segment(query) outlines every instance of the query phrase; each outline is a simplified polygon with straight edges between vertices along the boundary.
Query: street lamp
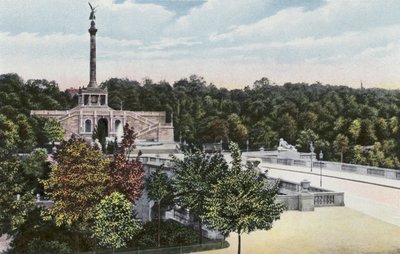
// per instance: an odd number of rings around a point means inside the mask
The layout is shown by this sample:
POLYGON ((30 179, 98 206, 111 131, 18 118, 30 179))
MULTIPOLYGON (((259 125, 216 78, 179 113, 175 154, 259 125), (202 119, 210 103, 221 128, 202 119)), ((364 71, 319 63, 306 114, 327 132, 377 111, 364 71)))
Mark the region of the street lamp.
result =
POLYGON ((248 149, 246 149, 248 153, 249 151, 249 139, 247 139, 246 144, 246 148, 248 149))
POLYGON ((322 149, 319 154, 320 166, 320 187, 322 187, 322 162, 323 156, 322 149))
POLYGON ((315 148, 314 150, 313 142, 310 142, 310 149, 311 155, 310 153, 311 165, 311 171, 312 173, 313 164, 312 157, 313 159, 313 155, 315 148))

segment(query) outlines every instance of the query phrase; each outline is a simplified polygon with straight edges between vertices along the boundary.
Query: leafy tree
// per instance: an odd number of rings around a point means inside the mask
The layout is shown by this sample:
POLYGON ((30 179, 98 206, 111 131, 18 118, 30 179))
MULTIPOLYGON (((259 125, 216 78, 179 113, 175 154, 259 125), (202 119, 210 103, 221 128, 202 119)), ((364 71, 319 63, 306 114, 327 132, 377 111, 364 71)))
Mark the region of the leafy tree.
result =
POLYGON ((115 248, 119 248, 126 247, 128 241, 130 240, 140 231, 141 227, 139 223, 133 218, 133 212, 132 203, 127 200, 123 195, 117 192, 115 192, 106 197, 96 206, 94 227, 93 228, 93 237, 99 240, 99 245, 107 247, 111 247, 114 253, 115 248))
POLYGON ((352 152, 353 154, 353 159, 351 161, 352 164, 358 164, 365 165, 367 164, 367 160, 365 155, 364 154, 364 150, 362 146, 358 145, 355 145, 352 152))
POLYGON ((16 121, 16 125, 18 126, 18 137, 19 135, 18 150, 19 152, 28 153, 30 153, 36 145, 36 142, 34 133, 32 128, 26 116, 22 114, 18 114, 16 121))
POLYGON ((49 163, 47 161, 48 156, 46 149, 38 148, 31 152, 29 156, 21 159, 21 162, 23 178, 26 183, 25 190, 32 190, 36 193, 43 193, 43 189, 42 184, 39 182, 44 179, 46 174, 50 171, 49 167, 49 163))
POLYGON ((3 115, 0 114, 0 160, 4 159, 11 155, 17 151, 17 145, 20 140, 18 133, 18 128, 12 121, 8 119, 3 115))
POLYGON ((172 181, 168 178, 167 174, 163 172, 163 166, 161 166, 147 178, 146 184, 146 188, 148 192, 148 198, 157 202, 158 214, 158 233, 157 231, 158 247, 161 243, 160 237, 161 223, 161 202, 166 199, 170 199, 172 201, 173 196, 173 192, 172 181))
POLYGON ((229 134, 229 130, 227 121, 223 119, 216 117, 208 117, 210 118, 205 118, 200 125, 200 131, 199 135, 201 136, 201 140, 206 143, 213 143, 227 140, 229 134))
POLYGON ((361 130, 361 121, 360 119, 356 119, 354 120, 353 120, 349 128, 349 133, 350 133, 353 140, 357 140, 359 138, 361 130))
POLYGON ((246 141, 248 136, 248 132, 247 128, 242 122, 240 118, 237 114, 230 114, 227 119, 229 131, 229 139, 240 144, 244 144, 246 141))
POLYGON ((25 222, 28 213, 34 206, 34 199, 32 191, 28 190, 26 182, 21 172, 22 168, 20 161, 16 158, 11 157, 6 160, 0 161, 0 208, 0 235, 6 233, 12 235, 16 234, 19 226, 25 222), (17 197, 18 194, 19 200, 17 197))
POLYGON ((110 163, 109 172, 109 178, 107 182, 108 190, 109 193, 115 192, 119 192, 127 197, 127 199, 133 202, 141 196, 144 185, 144 170, 142 165, 139 159, 140 154, 139 153, 135 159, 130 159, 130 155, 135 147, 135 143, 136 135, 133 128, 130 128, 127 123, 124 127, 124 132, 122 142, 118 152, 114 154, 112 162, 110 163))
POLYGON ((63 128, 57 120, 53 118, 49 118, 46 122, 43 128, 44 128, 45 134, 49 142, 61 142, 64 138, 65 132, 63 128))
POLYGON ((301 151, 309 151, 310 142, 316 143, 316 141, 319 141, 319 135, 310 129, 308 129, 300 132, 298 139, 296 141, 296 146, 300 148, 301 151))
POLYGON ((199 242, 202 243, 202 217, 207 209, 205 202, 206 198, 210 196, 211 186, 215 184, 225 177, 227 173, 228 167, 222 154, 218 153, 212 154, 206 154, 201 151, 197 150, 193 153, 185 152, 183 160, 180 160, 175 157, 174 158, 175 165, 174 166, 175 175, 174 186, 178 203, 185 208, 189 209, 198 216, 199 238, 199 242))
POLYGON ((107 169, 109 163, 108 159, 104 158, 102 152, 95 148, 90 146, 82 139, 77 139, 73 137, 69 140, 63 142, 54 157, 55 161, 52 165, 52 170, 48 179, 44 180, 44 187, 46 192, 54 202, 54 206, 49 211, 50 215, 54 216, 57 225, 66 224, 70 224, 77 222, 84 224, 90 220, 93 216, 93 210, 95 206, 101 199, 104 195, 106 189, 105 184, 108 178, 107 169))
POLYGON ((278 134, 278 132, 274 131, 272 127, 271 128, 272 124, 270 120, 271 119, 264 119, 259 121, 251 128, 250 133, 250 139, 254 147, 257 148, 263 147, 272 148, 276 147, 279 139, 278 134))
POLYGON ((348 150, 349 146, 349 140, 346 136, 342 134, 338 134, 333 144, 336 151, 336 152, 340 153, 340 162, 343 163, 343 157, 344 153, 348 150))
POLYGON ((268 180, 259 180, 258 173, 251 169, 243 170, 242 169, 239 147, 235 144, 231 142, 231 148, 232 166, 228 175, 212 186, 211 195, 206 197, 206 212, 202 215, 212 228, 219 230, 222 234, 227 235, 232 232, 238 233, 238 254, 241 252, 241 234, 250 232, 261 229, 268 230, 272 228, 273 221, 278 220, 285 207, 281 204, 275 204, 275 198, 277 194, 277 184, 272 187, 268 187, 268 180))
POLYGON ((297 132, 297 125, 296 121, 292 116, 287 113, 286 112, 283 116, 278 119, 277 124, 279 132, 280 137, 282 137, 290 143, 294 142, 297 132))

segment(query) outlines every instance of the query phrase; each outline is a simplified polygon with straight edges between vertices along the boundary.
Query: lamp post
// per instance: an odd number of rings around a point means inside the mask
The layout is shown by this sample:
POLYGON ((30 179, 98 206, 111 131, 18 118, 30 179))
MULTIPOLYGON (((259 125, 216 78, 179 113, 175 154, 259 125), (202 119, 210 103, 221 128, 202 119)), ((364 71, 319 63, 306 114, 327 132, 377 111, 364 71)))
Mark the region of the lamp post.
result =
POLYGON ((322 187, 322 162, 323 156, 322 149, 319 154, 320 166, 320 187, 322 187))
POLYGON ((246 148, 248 149, 246 149, 248 153, 249 151, 249 139, 247 139, 246 144, 246 148))
POLYGON ((313 164, 312 157, 313 159, 313 154, 315 149, 314 148, 312 140, 310 143, 310 149, 311 155, 310 153, 311 165, 311 171, 312 173, 313 164))

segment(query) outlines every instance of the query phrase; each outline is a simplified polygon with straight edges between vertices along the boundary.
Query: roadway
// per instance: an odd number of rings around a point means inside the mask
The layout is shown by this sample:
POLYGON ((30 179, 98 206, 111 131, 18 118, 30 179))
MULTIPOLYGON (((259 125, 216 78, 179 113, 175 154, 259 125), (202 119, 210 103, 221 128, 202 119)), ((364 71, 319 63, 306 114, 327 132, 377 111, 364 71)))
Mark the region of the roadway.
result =
MULTIPOLYGON (((358 174, 336 171, 322 168, 322 188, 345 193, 345 206, 359 211, 370 216, 400 227, 400 180, 395 180, 358 174)), ((298 166, 291 166, 276 164, 261 163, 259 166, 263 172, 268 169, 268 176, 274 177, 296 182, 300 182, 305 179, 309 180, 312 186, 320 187, 320 167, 314 167, 312 173, 309 168, 298 166)))

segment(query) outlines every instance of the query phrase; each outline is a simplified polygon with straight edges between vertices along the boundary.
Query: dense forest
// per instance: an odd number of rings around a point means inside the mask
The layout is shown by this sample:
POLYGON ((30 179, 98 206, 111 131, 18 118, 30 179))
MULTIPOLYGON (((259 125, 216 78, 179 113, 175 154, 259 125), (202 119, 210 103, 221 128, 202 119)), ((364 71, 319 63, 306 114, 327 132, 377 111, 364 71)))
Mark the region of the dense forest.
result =
MULTIPOLYGON (((279 138, 283 138, 291 144, 295 144, 299 151, 309 152, 309 142, 313 141, 317 152, 324 151, 324 159, 391 168, 400 168, 399 156, 400 148, 399 136, 400 98, 400 91, 379 89, 356 89, 343 86, 324 85, 318 82, 313 84, 299 83, 287 83, 283 85, 275 85, 267 77, 255 81, 252 87, 247 86, 242 89, 227 90, 208 83, 201 77, 193 75, 170 84, 164 81, 154 82, 150 79, 146 79, 141 82, 126 79, 112 78, 100 84, 109 91, 109 104, 110 108, 138 111, 167 111, 167 121, 173 121, 175 128, 175 140, 194 145, 200 145, 206 143, 235 141, 245 150, 248 142, 250 149, 273 149, 277 147, 279 138)), ((14 123, 17 127, 21 141, 17 149, 21 152, 28 151, 35 146, 40 146, 47 142, 42 126, 45 120, 28 116, 31 109, 61 110, 71 108, 77 104, 77 99, 60 90, 56 82, 44 80, 29 80, 25 82, 16 74, 5 74, 0 76, 0 136, 6 133, 4 122, 8 120, 14 123)))

